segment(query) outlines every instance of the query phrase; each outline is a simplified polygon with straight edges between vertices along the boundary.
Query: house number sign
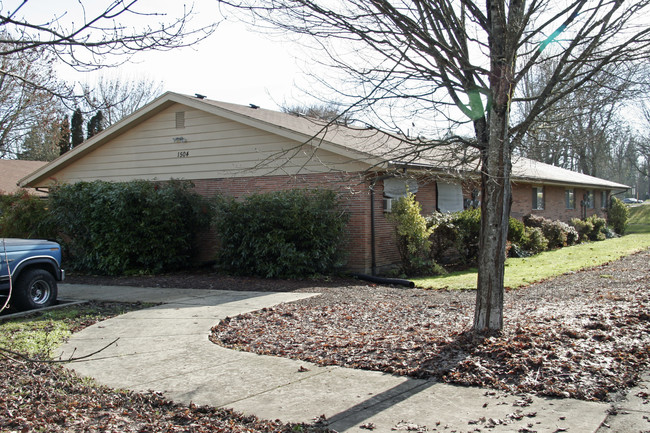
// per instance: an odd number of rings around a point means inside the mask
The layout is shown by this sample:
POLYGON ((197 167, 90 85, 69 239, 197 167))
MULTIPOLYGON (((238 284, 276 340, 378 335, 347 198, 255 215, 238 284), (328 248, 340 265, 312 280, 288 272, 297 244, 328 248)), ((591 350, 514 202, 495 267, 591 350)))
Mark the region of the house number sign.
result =
POLYGON ((180 158, 184 158, 189 157, 189 151, 180 151, 177 153, 177 157, 180 158))

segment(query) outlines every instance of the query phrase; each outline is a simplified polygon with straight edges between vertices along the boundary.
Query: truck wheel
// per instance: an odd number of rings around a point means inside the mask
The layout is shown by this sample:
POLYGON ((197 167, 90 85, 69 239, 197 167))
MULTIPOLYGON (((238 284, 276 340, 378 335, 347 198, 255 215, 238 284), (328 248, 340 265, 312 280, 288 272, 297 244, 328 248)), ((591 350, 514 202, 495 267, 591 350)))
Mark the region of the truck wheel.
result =
POLYGON ((57 295, 57 285, 53 276, 45 270, 41 269, 33 269, 21 273, 15 284, 13 296, 15 307, 22 310, 42 308, 51 306, 56 303, 57 295))

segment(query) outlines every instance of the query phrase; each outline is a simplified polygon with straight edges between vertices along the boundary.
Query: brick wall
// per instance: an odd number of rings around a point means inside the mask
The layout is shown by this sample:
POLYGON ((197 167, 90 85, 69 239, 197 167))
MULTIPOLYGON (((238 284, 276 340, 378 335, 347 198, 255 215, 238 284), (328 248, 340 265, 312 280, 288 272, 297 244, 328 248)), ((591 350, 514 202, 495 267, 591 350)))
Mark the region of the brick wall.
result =
MULTIPOLYGON (((350 216, 345 247, 347 254, 346 270, 370 274, 372 267, 370 203, 370 182, 357 174, 329 173, 294 176, 272 176, 198 180, 194 181, 198 193, 211 198, 218 194, 241 198, 254 193, 259 193, 297 188, 325 188, 339 191, 344 206, 350 216)), ((532 210, 532 184, 513 184, 513 201, 511 215, 519 219, 530 213, 564 221, 581 217, 580 203, 585 189, 574 189, 576 204, 575 209, 565 209, 565 187, 545 186, 545 210, 532 210)), ((399 263, 399 254, 396 247, 394 227, 383 211, 383 181, 379 181, 374 185, 375 237, 375 250, 376 266, 379 273, 392 267, 399 263)), ((422 213, 429 216, 437 207, 436 184, 431 180, 421 180, 416 198, 422 207, 422 213)), ((214 259, 218 242, 216 233, 210 232, 203 235, 197 242, 200 252, 199 259, 205 261, 214 259)), ((601 206, 600 191, 594 189, 595 208, 587 210, 587 216, 595 214, 605 216, 604 210, 601 206)), ((477 185, 473 184, 463 188, 463 195, 468 199, 477 185)))
MULTIPOLYGON (((347 255, 346 269, 357 272, 367 273, 371 272, 371 257, 370 195, 369 182, 358 175, 335 173, 323 173, 310 175, 288 176, 244 177, 238 178, 194 180, 195 189, 198 193, 207 197, 212 197, 218 194, 240 198, 251 194, 298 188, 306 189, 315 188, 325 188, 334 190, 340 193, 344 205, 350 216, 345 244, 347 255)), ((376 263, 379 269, 400 262, 395 244, 394 229, 383 214, 383 183, 379 181, 375 188, 375 227, 376 263)), ((216 252, 217 238, 216 233, 205 233, 199 241, 200 260, 213 259, 216 252)))
MULTIPOLYGON (((527 214, 531 214, 542 216, 549 219, 567 222, 573 218, 581 218, 581 203, 583 196, 588 190, 580 188, 573 188, 575 200, 575 205, 573 209, 567 209, 565 197, 565 192, 567 188, 558 186, 544 186, 544 195, 545 205, 543 210, 532 210, 532 189, 535 185, 518 183, 513 185, 513 201, 511 211, 511 216, 515 218, 520 219, 527 214)), ((595 214, 601 217, 605 217, 607 203, 602 203, 601 194, 601 190, 592 190, 594 194, 594 209, 587 209, 587 217, 595 214)))
POLYGON ((419 184, 419 188, 416 194, 416 199, 420 204, 422 208, 422 214, 426 216, 432 214, 436 210, 437 202, 436 189, 436 185, 434 181, 430 180, 425 180, 419 184))

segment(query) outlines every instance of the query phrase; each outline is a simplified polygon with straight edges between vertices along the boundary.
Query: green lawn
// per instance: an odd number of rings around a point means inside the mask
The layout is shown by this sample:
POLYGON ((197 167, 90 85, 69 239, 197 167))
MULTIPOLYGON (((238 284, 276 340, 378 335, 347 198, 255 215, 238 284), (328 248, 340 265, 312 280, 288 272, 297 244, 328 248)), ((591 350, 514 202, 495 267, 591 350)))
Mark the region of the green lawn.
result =
POLYGON ((640 206, 630 207, 630 216, 628 222, 627 233, 650 233, 650 202, 640 206))
POLYGON ((69 306, 58 309, 43 312, 35 310, 32 315, 20 319, 4 320, 0 322, 0 349, 4 348, 32 357, 39 357, 46 359, 52 356, 63 341, 70 337, 73 331, 98 321, 133 310, 147 307, 152 304, 144 304, 96 303, 92 302, 87 304, 69 306))
MULTIPOLYGON (((650 248, 650 205, 646 205, 631 208, 630 223, 626 235, 620 238, 610 239, 600 242, 593 242, 542 253, 536 256, 527 258, 511 258, 506 261, 505 278, 505 286, 512 288, 520 287, 538 281, 569 272, 600 265, 627 255, 650 248)), ((412 278, 418 287, 437 289, 475 289, 477 276, 476 268, 465 271, 452 273, 445 276, 412 278)))

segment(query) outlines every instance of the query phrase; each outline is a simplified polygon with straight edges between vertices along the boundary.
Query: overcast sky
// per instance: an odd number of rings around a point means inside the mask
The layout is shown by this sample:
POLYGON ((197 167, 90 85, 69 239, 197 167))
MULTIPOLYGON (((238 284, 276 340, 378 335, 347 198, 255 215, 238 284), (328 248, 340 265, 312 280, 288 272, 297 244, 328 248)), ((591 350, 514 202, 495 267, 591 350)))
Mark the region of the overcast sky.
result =
POLYGON ((157 81, 163 81, 165 90, 189 94, 200 93, 212 99, 243 104, 253 103, 266 108, 276 109, 277 105, 286 102, 291 104, 293 99, 303 97, 295 88, 302 74, 297 62, 290 52, 290 47, 276 41, 262 33, 257 33, 247 30, 245 24, 227 21, 221 23, 214 34, 194 47, 177 49, 167 52, 138 53, 130 64, 102 71, 106 74, 120 73, 129 76, 147 76, 157 81))
MULTIPOLYGON (((141 28, 147 25, 155 27, 158 22, 169 22, 182 15, 185 5, 192 5, 197 13, 189 24, 189 28, 196 28, 216 22, 220 23, 215 33, 195 46, 162 52, 144 52, 136 54, 130 63, 114 68, 107 68, 97 73, 78 73, 65 66, 58 67, 60 75, 70 81, 93 82, 98 74, 110 75, 117 74, 124 78, 138 79, 144 77, 163 82, 165 90, 188 94, 201 93, 212 99, 243 104, 254 103, 263 107, 273 109, 284 103, 294 104, 296 99, 305 96, 296 91, 295 86, 301 75, 300 68, 294 58, 289 41, 273 41, 272 37, 262 32, 248 31, 247 26, 234 19, 224 20, 216 0, 139 0, 134 9, 139 12, 158 12, 161 16, 118 16, 119 23, 141 28)), ((20 9, 18 15, 33 24, 43 24, 57 17, 60 25, 69 28, 74 24, 77 29, 85 14, 87 20, 104 10, 111 0, 28 0, 20 9)), ((24 0, 0 0, 0 9, 4 13, 15 10, 24 0)))
MULTIPOLYGON (((314 97, 304 93, 306 89, 316 96, 322 91, 312 85, 305 71, 315 69, 314 52, 303 49, 290 41, 288 37, 272 36, 258 29, 252 29, 230 16, 225 21, 216 0, 138 0, 136 10, 140 12, 167 14, 159 16, 122 16, 118 19, 134 27, 153 26, 160 21, 168 22, 182 15, 186 4, 193 5, 196 14, 188 26, 196 28, 219 21, 218 29, 207 39, 191 47, 159 52, 144 52, 136 54, 129 63, 115 68, 104 69, 98 73, 109 76, 114 73, 128 79, 148 78, 163 83, 164 90, 190 94, 200 93, 212 99, 243 104, 253 103, 266 108, 277 109, 279 105, 304 105, 314 101, 314 97)), ((80 23, 84 11, 87 19, 95 16, 112 0, 27 0, 19 13, 33 23, 44 23, 56 16, 62 26, 71 26, 73 22, 80 23)), ((69 80, 93 83, 97 73, 76 73, 63 66, 60 70, 61 76, 69 80)), ((4 12, 15 9, 24 0, 0 0, 0 8, 4 12)), ((323 99, 339 99, 334 95, 323 94, 323 99)), ((316 69, 320 78, 327 74, 321 69, 316 69)))

